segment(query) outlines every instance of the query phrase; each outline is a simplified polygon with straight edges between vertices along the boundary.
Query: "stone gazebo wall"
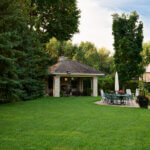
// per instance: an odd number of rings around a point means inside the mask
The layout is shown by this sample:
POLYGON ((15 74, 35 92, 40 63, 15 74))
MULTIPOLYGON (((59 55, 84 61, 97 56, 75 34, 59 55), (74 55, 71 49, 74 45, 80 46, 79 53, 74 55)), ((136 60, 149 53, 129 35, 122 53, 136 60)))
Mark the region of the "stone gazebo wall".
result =
POLYGON ((51 77, 53 77, 53 96, 56 97, 60 97, 60 92, 61 82, 60 78, 63 77, 72 77, 79 78, 79 91, 83 92, 83 80, 82 82, 81 78, 92 78, 91 81, 91 87, 92 91, 91 95, 95 97, 98 96, 98 76, 103 76, 105 75, 101 72, 92 67, 75 60, 68 59, 67 57, 61 56, 56 64, 52 66, 48 69, 49 72, 51 77))
MULTIPOLYGON (((60 80, 61 76, 59 75, 55 75, 57 76, 53 76, 53 96, 56 97, 60 97, 60 82, 61 84, 60 80)), ((98 95, 98 77, 94 76, 96 77, 91 77, 91 90, 92 88, 91 96, 97 97, 98 95)), ((81 77, 79 79, 79 88, 80 92, 83 92, 83 81, 81 77)))

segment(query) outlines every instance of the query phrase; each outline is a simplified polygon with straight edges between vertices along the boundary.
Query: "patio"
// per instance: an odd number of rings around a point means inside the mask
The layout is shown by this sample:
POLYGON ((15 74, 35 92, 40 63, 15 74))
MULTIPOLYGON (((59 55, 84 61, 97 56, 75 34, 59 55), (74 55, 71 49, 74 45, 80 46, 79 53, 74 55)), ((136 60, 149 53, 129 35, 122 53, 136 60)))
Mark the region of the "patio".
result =
MULTIPOLYGON (((94 103, 99 105, 103 105, 107 106, 105 105, 112 106, 125 107, 132 107, 139 108, 139 105, 135 102, 137 101, 133 100, 130 102, 126 103, 126 105, 122 105, 112 104, 108 104, 107 102, 103 101, 98 101, 94 102, 94 103)), ((150 108, 149 107, 149 109, 150 109, 150 108)))

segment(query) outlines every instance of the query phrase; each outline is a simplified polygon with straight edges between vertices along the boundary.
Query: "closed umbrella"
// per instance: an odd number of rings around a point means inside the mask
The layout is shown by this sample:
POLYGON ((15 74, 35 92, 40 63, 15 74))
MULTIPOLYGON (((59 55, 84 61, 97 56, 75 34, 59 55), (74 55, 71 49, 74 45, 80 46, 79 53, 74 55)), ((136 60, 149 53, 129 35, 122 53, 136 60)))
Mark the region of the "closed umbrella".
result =
POLYGON ((116 93, 119 92, 119 84, 118 73, 116 71, 115 78, 115 89, 116 93))

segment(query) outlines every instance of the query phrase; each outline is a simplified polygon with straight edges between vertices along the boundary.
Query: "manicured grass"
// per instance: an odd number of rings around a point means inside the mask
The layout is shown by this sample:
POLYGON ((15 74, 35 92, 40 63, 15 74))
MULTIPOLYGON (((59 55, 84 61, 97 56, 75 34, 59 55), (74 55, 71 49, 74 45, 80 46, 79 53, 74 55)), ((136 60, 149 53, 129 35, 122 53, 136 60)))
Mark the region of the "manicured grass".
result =
POLYGON ((150 110, 134 108, 124 108, 108 106, 102 106, 94 104, 93 102, 100 99, 100 97, 94 98, 88 97, 55 98, 48 97, 30 101, 16 103, 6 104, 0 105, 0 150, 58 150, 126 150, 150 150, 150 110))

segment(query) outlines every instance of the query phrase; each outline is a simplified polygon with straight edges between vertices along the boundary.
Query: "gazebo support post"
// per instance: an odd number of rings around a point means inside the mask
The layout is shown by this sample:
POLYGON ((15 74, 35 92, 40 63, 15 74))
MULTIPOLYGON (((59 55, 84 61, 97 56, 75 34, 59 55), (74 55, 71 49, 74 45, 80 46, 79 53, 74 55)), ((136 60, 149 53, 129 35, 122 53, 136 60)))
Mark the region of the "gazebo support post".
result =
POLYGON ((46 82, 45 93, 46 96, 48 96, 50 92, 49 85, 49 80, 47 78, 46 82))
POLYGON ((91 86, 92 92, 91 96, 96 97, 98 96, 98 77, 93 77, 91 80, 91 86))
POLYGON ((82 94, 83 92, 83 79, 81 77, 79 80, 79 90, 82 94))
POLYGON ((60 97, 60 76, 54 76, 53 79, 53 96, 56 97, 60 97))

